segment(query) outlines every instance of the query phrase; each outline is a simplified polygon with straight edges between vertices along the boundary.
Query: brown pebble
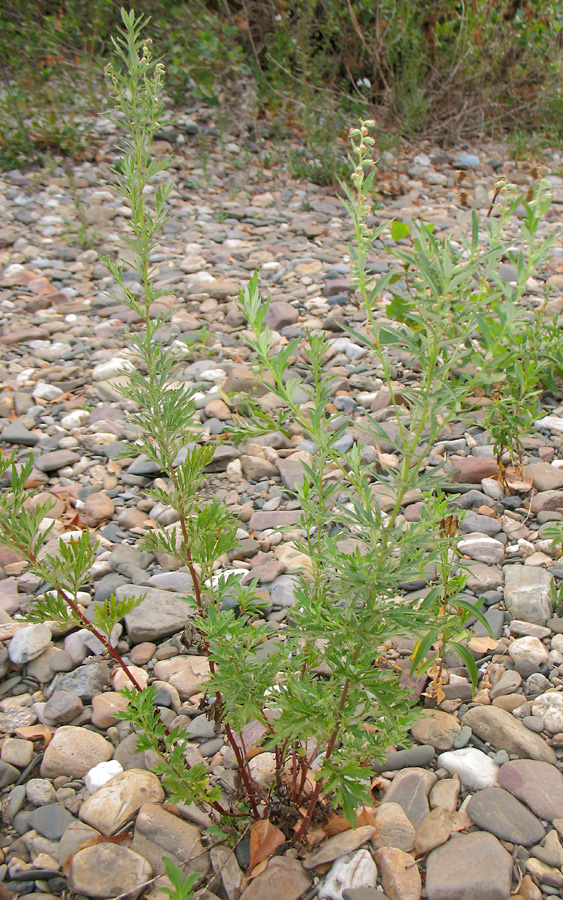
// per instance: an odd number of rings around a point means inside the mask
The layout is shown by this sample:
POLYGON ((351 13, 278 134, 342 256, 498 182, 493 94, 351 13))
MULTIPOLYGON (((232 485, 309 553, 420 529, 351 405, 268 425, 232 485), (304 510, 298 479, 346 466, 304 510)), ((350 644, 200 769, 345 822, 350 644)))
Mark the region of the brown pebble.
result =
POLYGON ((141 666, 146 664, 153 656, 157 648, 157 645, 151 642, 143 642, 131 648, 130 656, 131 662, 135 665, 141 666))
POLYGON ((112 499, 102 492, 89 495, 80 511, 80 516, 82 520, 87 526, 95 528, 101 523, 111 518, 113 514, 115 507, 112 499))

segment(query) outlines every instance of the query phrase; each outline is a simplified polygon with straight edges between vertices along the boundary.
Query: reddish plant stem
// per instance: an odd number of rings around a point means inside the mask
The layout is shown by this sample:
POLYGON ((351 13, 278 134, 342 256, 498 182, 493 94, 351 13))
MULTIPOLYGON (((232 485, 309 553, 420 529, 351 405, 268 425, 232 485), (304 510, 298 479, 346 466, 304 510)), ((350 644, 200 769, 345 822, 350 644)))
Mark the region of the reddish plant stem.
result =
MULTIPOLYGON (((228 723, 225 723, 225 727, 227 738, 235 756, 240 776, 244 784, 255 819, 260 818, 255 792, 250 775, 247 769, 246 754, 242 754, 228 723)), ((185 562, 192 579, 198 614, 203 617, 204 613, 199 575, 196 571, 191 551, 184 510, 179 513, 180 519, 180 526, 184 543, 185 562)), ((206 639, 203 643, 204 650, 209 662, 210 671, 212 675, 216 673, 216 666, 210 652, 209 643, 206 639)), ((176 489, 179 490, 179 482, 172 463, 168 467, 168 473, 176 489)), ((216 703, 220 709, 222 705, 222 698, 220 692, 216 692, 216 703)))
POLYGON ((299 798, 300 799, 303 792, 306 781, 307 775, 310 767, 309 760, 305 757, 303 760, 301 765, 299 786, 296 795, 295 800, 296 804, 299 798))
POLYGON ((225 723, 227 737, 235 755, 239 772, 245 786, 254 817, 259 820, 260 814, 256 801, 255 792, 251 782, 249 773, 247 770, 246 762, 243 757, 237 743, 229 723, 225 723))
MULTIPOLYGON (((235 756, 240 776, 244 784, 255 819, 259 819, 260 815, 256 800, 256 793, 253 787, 250 775, 247 769, 246 754, 242 754, 229 724, 225 722, 225 727, 227 738, 235 756)), ((199 578, 194 565, 189 543, 189 539, 184 515, 180 515, 180 522, 184 544, 185 560, 192 579, 198 612, 200 616, 204 615, 199 578)), ((216 666, 210 652, 209 642, 204 641, 203 646, 209 662, 210 671, 212 675, 216 673, 216 666)), ((216 703, 220 709, 223 703, 221 694, 216 692, 216 703)), ((171 469, 173 482, 178 485, 177 478, 172 467, 171 469)))
POLYGON ((136 689, 140 691, 143 689, 117 650, 112 645, 110 639, 104 635, 91 623, 89 623, 78 607, 67 593, 59 587, 55 587, 57 591, 64 600, 81 619, 84 625, 105 647, 107 651, 118 664, 136 689))
MULTIPOLYGON (((136 689, 140 691, 143 689, 119 653, 112 645, 110 639, 101 632, 91 623, 87 619, 77 603, 73 599, 61 586, 55 584, 54 587, 57 592, 64 601, 73 611, 77 615, 84 627, 88 630, 103 644, 107 651, 118 664, 136 689)), ((39 561, 32 551, 27 555, 32 564, 37 565, 39 561)))
POLYGON ((295 749, 292 755, 292 799, 295 804, 298 795, 297 786, 297 754, 295 749))
POLYGON ((275 750, 276 767, 275 780, 276 785, 279 787, 281 782, 282 770, 282 765, 286 754, 287 748, 288 739, 287 738, 281 746, 276 745, 275 750))
MULTIPOLYGON (((338 708, 335 725, 331 734, 325 755, 325 760, 330 758, 337 742, 340 731, 342 716, 347 700, 350 687, 350 680, 348 677, 344 684, 338 708)), ((323 784, 323 779, 319 778, 312 796, 309 803, 306 814, 294 838, 294 842, 298 841, 305 835, 311 824, 314 813, 319 799, 323 784)))

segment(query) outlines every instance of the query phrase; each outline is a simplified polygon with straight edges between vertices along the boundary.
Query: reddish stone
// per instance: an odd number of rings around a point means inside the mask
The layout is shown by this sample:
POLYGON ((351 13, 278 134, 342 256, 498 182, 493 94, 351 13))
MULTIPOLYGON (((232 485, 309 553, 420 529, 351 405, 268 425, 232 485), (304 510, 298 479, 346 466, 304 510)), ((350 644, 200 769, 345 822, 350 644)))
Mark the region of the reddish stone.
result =
POLYGON ((457 483, 463 483, 476 484, 480 483, 483 478, 493 477, 499 473, 499 468, 497 462, 493 458, 487 457, 478 457, 471 456, 450 460, 451 469, 450 470, 452 480, 457 483))

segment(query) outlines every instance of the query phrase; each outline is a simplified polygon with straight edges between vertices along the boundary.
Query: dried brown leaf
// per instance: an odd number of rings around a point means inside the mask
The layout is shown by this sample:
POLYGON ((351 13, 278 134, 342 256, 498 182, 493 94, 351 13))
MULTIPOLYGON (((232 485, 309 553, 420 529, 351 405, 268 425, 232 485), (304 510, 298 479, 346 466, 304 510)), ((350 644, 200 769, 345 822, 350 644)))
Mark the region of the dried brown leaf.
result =
POLYGON ((285 842, 285 838, 282 832, 267 819, 263 819, 255 823, 252 827, 250 841, 250 856, 249 869, 251 872, 258 863, 268 859, 273 855, 278 847, 285 842))
POLYGON ((351 829, 351 826, 348 820, 344 817, 333 813, 322 829, 327 838, 351 829))
POLYGON ((495 650, 498 645, 498 640, 487 636, 481 637, 475 636, 467 643, 470 650, 480 653, 485 653, 491 650, 495 650))
POLYGON ((326 839, 327 835, 323 828, 310 828, 307 833, 304 839, 308 847, 312 848, 318 844, 326 839))
POLYGON ((524 467, 521 468, 513 466, 509 466, 504 469, 503 475, 505 484, 513 491, 519 493, 526 493, 532 490, 533 486, 533 479, 524 467))
POLYGON ((253 879, 264 872, 268 865, 270 859, 266 859, 256 864, 256 865, 250 872, 247 877, 249 881, 253 879))
POLYGON ((363 806, 360 811, 357 817, 355 827, 357 828, 368 825, 375 827, 377 830, 377 835, 379 832, 379 827, 376 820, 374 815, 372 809, 363 806))

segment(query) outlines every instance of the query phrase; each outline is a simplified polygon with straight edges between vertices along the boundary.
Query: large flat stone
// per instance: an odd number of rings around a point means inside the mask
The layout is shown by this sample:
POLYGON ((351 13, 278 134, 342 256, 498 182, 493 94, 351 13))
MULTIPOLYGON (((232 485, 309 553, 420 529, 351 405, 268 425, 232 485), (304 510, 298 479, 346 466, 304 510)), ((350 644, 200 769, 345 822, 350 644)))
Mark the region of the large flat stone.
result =
POLYGON ((532 732, 510 713, 498 707, 492 706, 477 706, 467 711, 463 719, 463 725, 468 725, 477 736, 498 749, 503 749, 520 757, 540 760, 551 763, 558 761, 554 751, 539 735, 532 732))
POLYGON ((563 507, 563 491, 555 489, 550 489, 535 494, 532 501, 532 509, 535 513, 542 511, 556 511, 563 507))
POLYGON ((152 871, 150 865, 143 857, 126 847, 110 843, 101 843, 78 851, 71 859, 69 874, 69 889, 75 893, 100 900, 107 898, 127 895, 127 900, 135 900, 146 886, 146 882, 152 877, 152 871))
POLYGON ((545 831, 538 818, 509 792, 500 788, 492 787, 478 792, 472 796, 466 808, 467 814, 480 828, 493 834, 500 839, 527 846, 538 843, 545 837, 545 831))
POLYGON ((559 467, 553 466, 549 463, 541 461, 526 464, 526 473, 533 478, 534 486, 538 491, 543 492, 554 490, 556 491, 563 487, 563 470, 559 467))
POLYGON ((299 900, 311 885, 311 880, 298 860, 286 857, 272 857, 265 871, 252 880, 241 896, 241 900, 273 900, 277 898, 285 900, 299 900))
POLYGON ((423 715, 416 721, 411 730, 415 740, 421 744, 429 744, 441 751, 449 750, 454 746, 454 742, 461 729, 459 718, 440 710, 424 710, 423 715))
POLYGON ((479 596, 483 593, 489 590, 495 590, 503 584, 503 577, 502 570, 498 567, 472 560, 468 560, 464 562, 464 572, 468 573, 467 589, 479 596))
POLYGON ((498 474, 499 470, 498 464, 493 458, 468 456, 468 457, 452 459, 448 465, 452 481, 459 483, 463 483, 478 484, 483 478, 492 477, 498 474))
POLYGON ((54 778, 61 775, 81 778, 98 763, 107 761, 112 757, 114 749, 112 744, 100 735, 88 729, 74 726, 64 726, 57 729, 44 754, 40 772, 42 778, 54 778))
POLYGON ((304 861, 303 865, 306 869, 311 870, 319 866, 335 860, 358 849, 365 843, 373 838, 376 833, 376 829, 372 826, 368 825, 356 829, 352 829, 340 833, 330 837, 304 861))
POLYGON ((202 847, 199 830, 196 825, 187 822, 154 803, 146 803, 140 809, 137 817, 132 845, 132 849, 149 861, 155 875, 165 875, 165 867, 161 857, 167 856, 187 874, 192 871, 198 871, 204 876, 209 868, 209 859, 202 847), (193 860, 193 864, 188 864, 188 860, 193 860))
POLYGON ((396 803, 400 805, 415 828, 417 828, 430 812, 428 797, 430 791, 437 779, 434 773, 418 767, 405 768, 397 774, 385 795, 383 803, 389 802, 396 803))
POLYGON ((300 523, 302 514, 300 510, 278 511, 279 510, 269 511, 260 510, 253 513, 249 522, 249 528, 259 532, 270 528, 275 529, 296 525, 300 523))
POLYGON ((507 900, 511 892, 513 861, 510 855, 493 835, 480 832, 452 837, 448 842, 432 851, 427 858, 426 875, 426 892, 428 900, 507 900))
POLYGON ((139 769, 130 769, 117 775, 84 801, 79 812, 81 820, 104 835, 115 834, 145 803, 156 803, 164 801, 164 792, 157 777, 154 773, 139 769))
POLYGON ((520 759, 507 762, 501 768, 499 774, 499 782, 500 786, 526 804, 540 818, 550 821, 554 819, 563 817, 563 774, 554 766, 541 760, 520 759))
POLYGON ((505 585, 504 592, 504 597, 507 608, 512 617, 518 619, 540 625, 545 625, 551 617, 553 612, 554 582, 553 576, 549 572, 537 567, 518 565, 511 565, 504 568, 505 585))
POLYGON ((138 597, 145 595, 142 603, 125 616, 126 629, 130 640, 135 644, 147 641, 158 641, 182 630, 193 611, 178 593, 130 584, 118 587, 116 591, 117 601, 131 596, 138 597))
POLYGON ((71 450, 55 450, 41 454, 35 458, 35 464, 38 470, 46 473, 72 465, 80 460, 80 456, 71 450))

